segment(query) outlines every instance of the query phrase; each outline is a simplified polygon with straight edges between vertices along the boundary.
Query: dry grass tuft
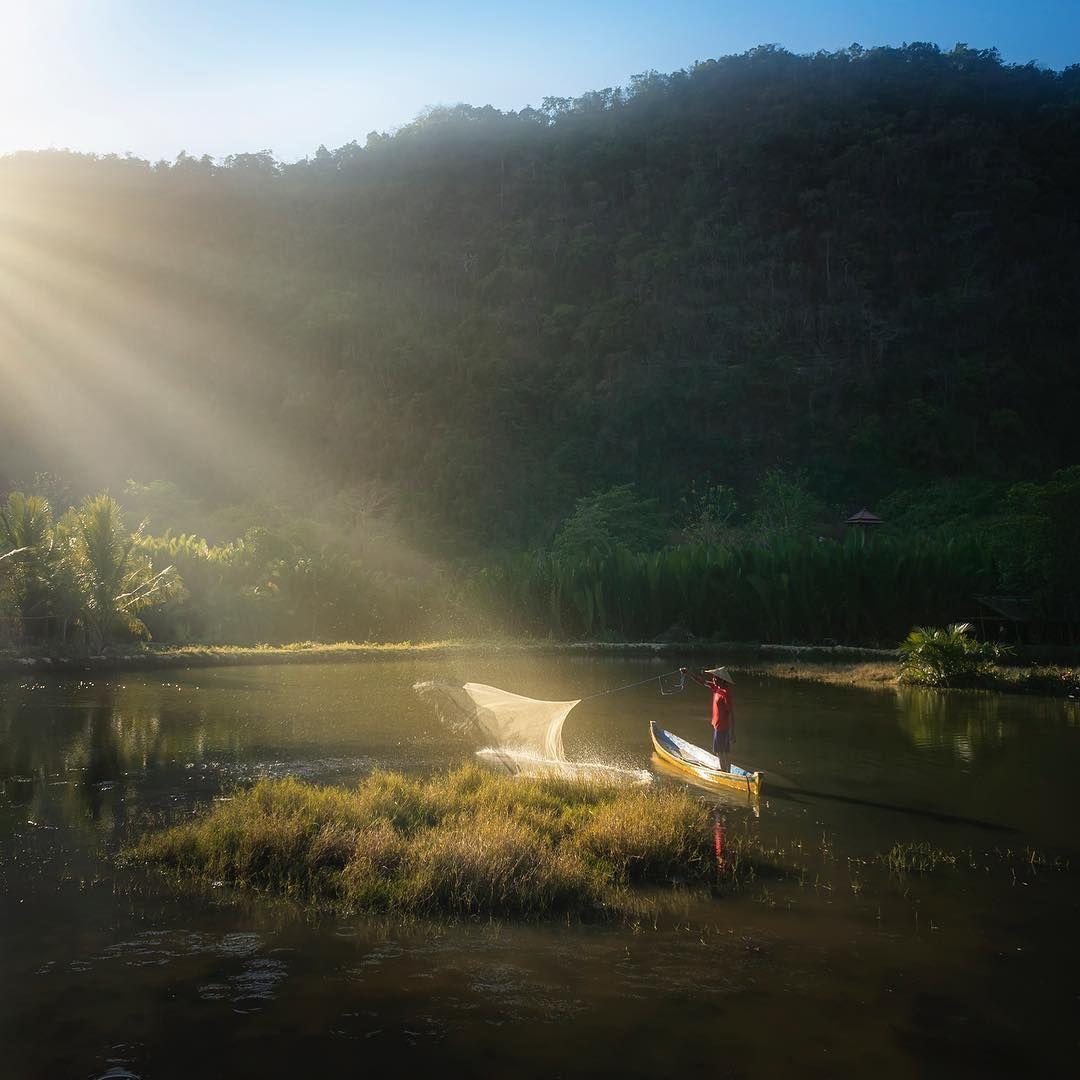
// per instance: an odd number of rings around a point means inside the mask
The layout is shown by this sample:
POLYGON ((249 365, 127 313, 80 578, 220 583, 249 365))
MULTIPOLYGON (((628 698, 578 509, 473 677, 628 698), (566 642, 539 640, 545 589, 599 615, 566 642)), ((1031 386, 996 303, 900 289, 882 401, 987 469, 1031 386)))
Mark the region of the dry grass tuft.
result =
POLYGON ((129 859, 354 912, 534 917, 569 913, 585 917, 628 915, 634 910, 633 886, 708 885, 717 879, 709 807, 689 792, 640 790, 611 783, 553 778, 508 778, 471 766, 426 782, 392 773, 375 773, 352 790, 308 785, 295 780, 263 780, 188 822, 141 838, 127 852, 129 859))

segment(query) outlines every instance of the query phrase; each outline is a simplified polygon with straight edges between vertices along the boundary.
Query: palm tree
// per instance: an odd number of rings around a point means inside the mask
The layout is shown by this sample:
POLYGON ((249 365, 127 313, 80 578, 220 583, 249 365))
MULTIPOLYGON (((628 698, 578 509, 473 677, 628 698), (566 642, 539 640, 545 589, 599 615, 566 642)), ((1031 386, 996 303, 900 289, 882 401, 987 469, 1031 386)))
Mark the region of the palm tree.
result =
POLYGON ((50 615, 51 586, 56 560, 54 526, 51 509, 44 498, 13 491, 0 508, 0 559, 5 561, 12 603, 21 620, 42 619, 50 615))
POLYGON ((148 556, 139 550, 142 526, 133 534, 125 528, 121 508, 107 493, 88 498, 76 509, 61 520, 68 540, 67 552, 83 595, 82 617, 94 644, 99 647, 119 630, 142 637, 147 635, 146 626, 136 617, 139 611, 163 601, 178 582, 172 565, 155 574, 148 556))

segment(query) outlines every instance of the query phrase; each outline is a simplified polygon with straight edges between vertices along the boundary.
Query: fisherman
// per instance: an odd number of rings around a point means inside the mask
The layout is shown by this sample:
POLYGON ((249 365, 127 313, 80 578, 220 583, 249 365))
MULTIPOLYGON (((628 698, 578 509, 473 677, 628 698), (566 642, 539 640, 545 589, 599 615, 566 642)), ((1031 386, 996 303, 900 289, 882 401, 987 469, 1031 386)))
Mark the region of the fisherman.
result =
POLYGON ((713 730, 713 753, 717 756, 719 768, 724 771, 730 771, 730 748, 735 739, 734 714, 731 698, 731 689, 733 678, 726 668, 721 666, 703 671, 705 679, 685 667, 679 668, 682 674, 689 677, 712 692, 712 706, 711 723, 713 730))

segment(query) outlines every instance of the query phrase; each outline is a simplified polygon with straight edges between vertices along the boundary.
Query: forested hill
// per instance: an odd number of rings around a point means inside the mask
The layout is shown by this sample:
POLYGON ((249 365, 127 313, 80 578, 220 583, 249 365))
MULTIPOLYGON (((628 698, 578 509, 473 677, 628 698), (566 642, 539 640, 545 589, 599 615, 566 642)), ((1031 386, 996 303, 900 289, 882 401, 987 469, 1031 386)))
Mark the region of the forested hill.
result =
POLYGON ((803 468, 818 496, 839 507, 947 475, 1034 479, 1079 460, 1076 411, 1080 396, 1080 66, 1060 73, 1002 64, 994 52, 914 46, 801 56, 766 48, 522 111, 462 106, 435 109, 398 131, 282 165, 269 152, 164 163, 63 153, 21 154, 0 160, 0 365, 7 479, 47 468, 88 484, 163 477, 200 496, 304 498, 346 488, 377 492, 419 535, 456 549, 543 542, 580 495, 627 481, 673 505, 695 479, 747 490, 773 465, 803 468))

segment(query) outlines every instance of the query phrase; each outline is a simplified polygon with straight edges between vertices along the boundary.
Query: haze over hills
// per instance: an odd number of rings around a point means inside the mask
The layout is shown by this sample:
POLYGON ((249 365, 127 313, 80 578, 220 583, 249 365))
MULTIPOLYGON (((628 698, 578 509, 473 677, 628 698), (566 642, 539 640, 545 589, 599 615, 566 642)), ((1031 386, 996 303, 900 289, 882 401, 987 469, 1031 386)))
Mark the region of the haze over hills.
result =
POLYGON ((345 490, 367 492, 432 549, 471 550, 545 542, 579 496, 627 482, 673 506, 696 481, 751 492, 769 468, 803 469, 815 493, 836 508, 949 477, 981 477, 992 483, 1039 478, 1080 460, 1075 420, 1080 336, 1080 65, 1058 72, 1007 66, 991 51, 913 46, 799 56, 769 47, 673 73, 511 114, 463 105, 437 109, 400 129, 287 165, 264 153, 166 163, 50 152, 0 158, 0 361, 3 482, 50 470, 83 487, 163 478, 212 503, 271 497, 299 503, 345 490))
POLYGON ((0 611, 0 1079, 350 1076, 359 1072, 546 1080, 553 1076, 693 1079, 703 1071, 701 1032, 722 1030, 717 1063, 736 1077, 1066 1076, 1077 1062, 1074 922, 1080 886, 1080 0, 871 3, 864 0, 469 0, 26 0, 0 8, 0 611))

